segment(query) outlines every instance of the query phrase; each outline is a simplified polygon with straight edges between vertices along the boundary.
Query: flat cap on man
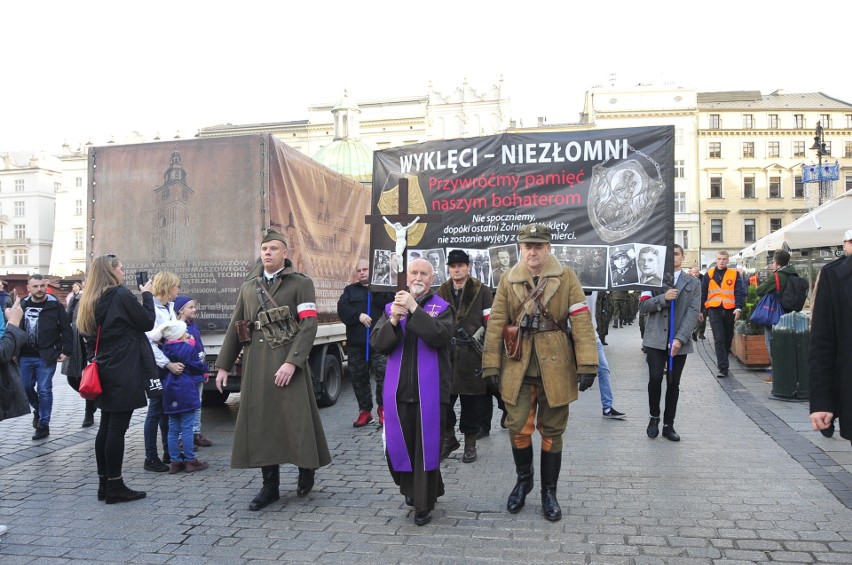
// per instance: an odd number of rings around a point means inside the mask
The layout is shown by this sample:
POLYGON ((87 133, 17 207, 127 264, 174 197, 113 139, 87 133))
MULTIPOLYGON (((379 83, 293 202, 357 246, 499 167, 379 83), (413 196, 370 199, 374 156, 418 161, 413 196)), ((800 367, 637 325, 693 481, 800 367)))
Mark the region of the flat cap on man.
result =
POLYGON ((521 243, 551 243, 551 229, 548 225, 534 223, 523 226, 518 233, 518 241, 521 243))

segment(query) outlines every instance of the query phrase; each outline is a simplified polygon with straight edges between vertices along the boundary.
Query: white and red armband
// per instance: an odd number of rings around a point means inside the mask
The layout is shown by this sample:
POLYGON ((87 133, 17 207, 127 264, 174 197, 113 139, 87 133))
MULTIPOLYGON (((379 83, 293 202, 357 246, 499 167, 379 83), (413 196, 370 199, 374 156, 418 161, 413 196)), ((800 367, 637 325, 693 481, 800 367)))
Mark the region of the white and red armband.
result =
POLYGON ((569 315, 574 316, 579 314, 583 312, 588 312, 589 310, 587 302, 583 302, 577 303, 569 307, 569 315))
POLYGON ((487 322, 489 318, 491 313, 491 309, 489 307, 488 309, 484 309, 482 315, 483 322, 487 322))
POLYGON ((317 310, 316 303, 304 303, 297 305, 297 314, 300 321, 306 318, 314 317, 315 319, 317 316, 317 310))
POLYGON ((653 297, 653 295, 651 291, 643 291, 640 295, 639 300, 640 302, 649 299, 653 297))

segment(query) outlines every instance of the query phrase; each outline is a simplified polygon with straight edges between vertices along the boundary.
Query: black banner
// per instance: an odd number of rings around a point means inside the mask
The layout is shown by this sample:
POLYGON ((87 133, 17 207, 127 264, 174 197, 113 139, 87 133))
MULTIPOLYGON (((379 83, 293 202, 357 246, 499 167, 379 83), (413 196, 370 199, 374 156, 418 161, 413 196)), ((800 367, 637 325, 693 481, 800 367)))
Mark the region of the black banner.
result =
POLYGON ((372 284, 378 289, 395 287, 397 274, 397 234, 407 233, 407 259, 427 258, 437 270, 435 285, 447 280, 446 257, 451 249, 462 249, 470 255, 470 275, 495 288, 501 275, 518 260, 517 231, 530 222, 545 224, 552 228, 552 252, 559 261, 575 270, 586 289, 635 289, 660 287, 670 279, 673 268, 670 252, 674 237, 673 126, 654 127, 547 133, 514 134, 431 142, 377 151, 374 156, 371 214, 388 216, 399 213, 399 178, 408 178, 408 214, 442 214, 442 221, 394 223, 390 221, 371 225, 372 284))

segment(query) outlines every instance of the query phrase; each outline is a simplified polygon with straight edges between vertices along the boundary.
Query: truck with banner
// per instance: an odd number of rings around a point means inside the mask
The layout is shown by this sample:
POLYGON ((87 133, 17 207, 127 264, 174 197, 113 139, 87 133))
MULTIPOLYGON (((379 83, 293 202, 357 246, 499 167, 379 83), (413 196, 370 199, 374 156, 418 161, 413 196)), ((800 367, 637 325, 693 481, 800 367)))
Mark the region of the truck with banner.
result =
MULTIPOLYGON (((321 406, 333 405, 338 398, 344 357, 345 328, 336 315, 336 303, 345 285, 351 282, 357 260, 368 255, 368 226, 352 219, 369 212, 370 189, 327 168, 268 134, 184 140, 131 145, 113 145, 90 148, 88 199, 89 240, 86 248, 89 259, 113 252, 124 262, 126 285, 137 293, 136 272, 147 271, 150 278, 160 271, 172 271, 181 278, 181 293, 193 297, 198 302, 198 320, 211 369, 234 308, 239 287, 257 267, 260 242, 266 229, 273 228, 285 235, 294 269, 309 276, 314 281, 320 325, 310 359, 316 397, 321 406)), ((212 378, 204 385, 206 403, 224 402, 230 392, 240 390, 239 372, 228 379, 228 390, 219 394, 212 378)))
POLYGON ((508 133, 494 136, 437 141, 380 150, 374 154, 371 218, 382 217, 387 221, 371 221, 371 284, 377 289, 396 288, 399 261, 396 249, 399 232, 407 235, 406 260, 425 258, 435 266, 437 285, 447 279, 446 258, 451 249, 462 249, 470 255, 470 274, 495 289, 502 274, 518 261, 517 231, 529 222, 546 224, 552 228, 552 252, 558 260, 576 271, 584 288, 592 290, 624 290, 660 288, 673 277, 673 260, 670 252, 674 237, 674 128, 670 126, 651 127, 543 133, 508 133), (400 210, 400 185, 407 186, 407 210, 400 210), (405 225, 387 220, 396 214, 407 214, 405 225))

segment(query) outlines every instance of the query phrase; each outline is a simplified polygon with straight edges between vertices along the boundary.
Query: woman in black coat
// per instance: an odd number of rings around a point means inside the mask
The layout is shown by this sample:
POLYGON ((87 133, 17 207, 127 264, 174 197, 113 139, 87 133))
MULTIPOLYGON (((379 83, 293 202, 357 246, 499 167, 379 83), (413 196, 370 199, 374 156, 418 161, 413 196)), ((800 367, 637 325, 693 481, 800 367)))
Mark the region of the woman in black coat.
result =
POLYGON ((96 357, 103 391, 95 402, 102 412, 101 421, 95 444, 95 453, 99 479, 98 500, 105 500, 107 504, 136 500, 146 497, 145 492, 131 490, 123 484, 122 474, 125 436, 134 409, 146 406, 145 392, 148 376, 157 372, 149 342, 144 332, 152 329, 156 320, 150 281, 139 288, 142 292, 142 306, 129 289, 123 286, 124 275, 123 266, 115 255, 105 255, 94 260, 90 268, 77 319, 78 329, 87 339, 89 358, 96 357))
POLYGON ((827 264, 821 270, 812 300, 809 360, 811 422, 814 429, 823 431, 826 436, 831 437, 834 427, 834 419, 839 418, 841 437, 852 441, 852 350, 849 346, 852 341, 852 228, 845 233, 843 245, 845 256, 827 264))

